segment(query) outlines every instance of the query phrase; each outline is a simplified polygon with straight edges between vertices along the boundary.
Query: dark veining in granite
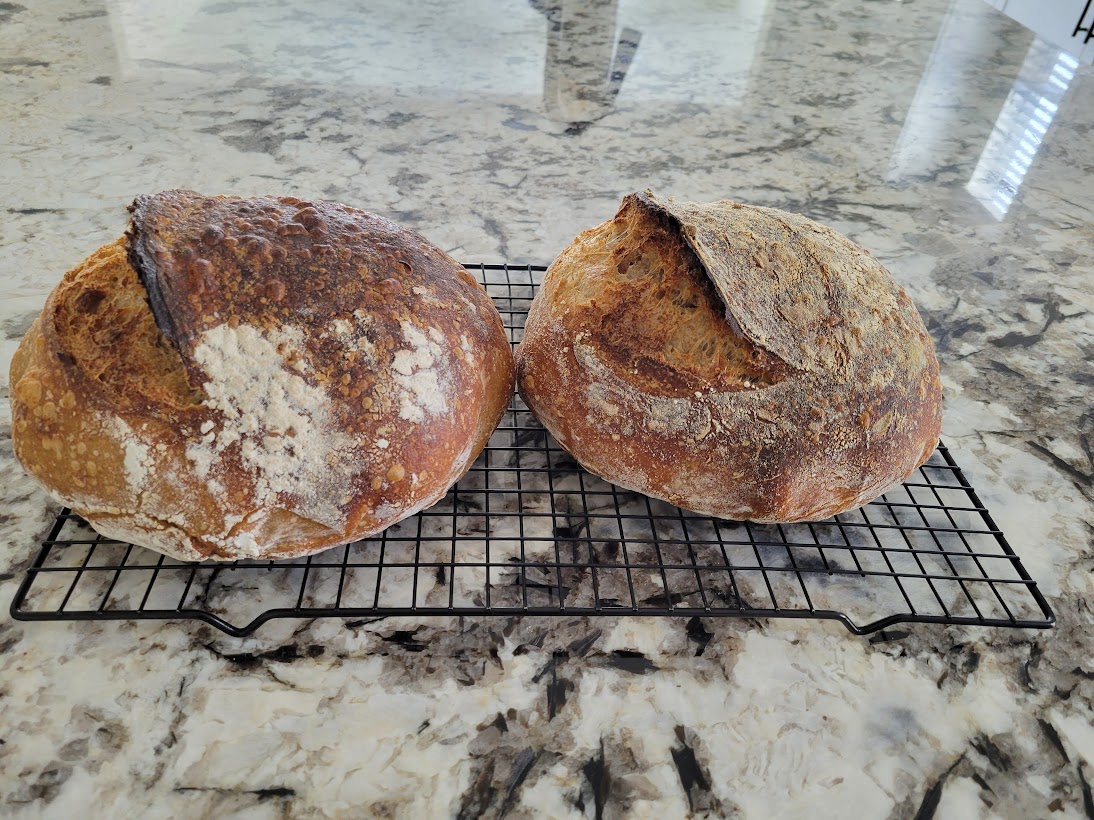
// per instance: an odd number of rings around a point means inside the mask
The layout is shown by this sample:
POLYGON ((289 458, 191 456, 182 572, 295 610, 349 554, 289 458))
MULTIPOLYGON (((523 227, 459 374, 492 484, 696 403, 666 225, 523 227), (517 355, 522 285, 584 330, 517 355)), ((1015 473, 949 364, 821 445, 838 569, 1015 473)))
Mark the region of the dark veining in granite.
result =
MULTIPOLYGON (((391 77, 369 61, 394 36, 375 25, 376 8, 318 6, 307 21, 290 7, 226 1, 198 8, 189 34, 107 12, 136 50, 132 58, 103 49, 59 58, 52 38, 102 11, 44 0, 46 27, 13 40, 31 21, 28 4, 0 3, 0 71, 14 77, 0 97, 11 117, 3 134, 23 171, 7 195, 0 247, 10 287, 0 308, 1 335, 13 343, 62 270, 117 233, 122 205, 136 193, 177 185, 236 193, 294 193, 342 200, 398 219, 469 260, 547 263, 577 232, 611 216, 621 194, 648 186, 697 200, 727 197, 796 210, 845 231, 877 253, 912 293, 938 346, 948 393, 945 435, 1060 615, 1050 634, 919 626, 856 639, 824 625, 681 619, 633 624, 622 618, 484 621, 388 619, 267 625, 253 640, 237 641, 185 624, 0 624, 1 707, 0 798, 30 816, 70 803, 77 784, 130 813, 215 814, 263 807, 294 817, 356 812, 382 816, 533 817, 575 811, 592 818, 645 813, 765 816, 802 791, 772 792, 770 781, 790 783, 805 754, 830 785, 809 807, 819 817, 846 816, 850 793, 865 816, 937 817, 967 808, 1023 817, 1094 814, 1089 774, 1075 726, 1089 727, 1094 687, 1088 662, 1094 618, 1088 596, 1094 511, 1094 330, 1092 320, 1091 74, 1079 68, 1007 214, 999 221, 967 190, 1009 95, 1038 53, 1031 35, 978 0, 828 6, 781 0, 766 5, 750 63, 708 85, 706 75, 670 82, 658 53, 701 54, 713 73, 736 52, 701 39, 705 29, 743 22, 729 9, 695 23, 681 6, 678 28, 636 22, 610 1, 571 19, 569 2, 535 3, 535 46, 507 54, 514 77, 534 52, 532 91, 459 69, 424 22, 402 51, 429 43, 428 59, 391 77), (990 51, 948 52, 947 31, 974 24, 990 51), (467 85, 413 86, 433 66, 463 78, 467 85), (946 98, 932 104, 932 59, 946 79, 946 98), (438 760, 429 771, 399 764, 438 760), (73 112, 72 87, 88 101, 73 112)), ((10 594, 54 508, 15 469, 5 421, 0 458, 12 479, 0 487, 0 584, 10 594)), ((577 508, 559 511, 553 536, 565 551, 588 530, 577 508)), ((529 571, 527 586, 566 596, 577 584, 529 571)), ((489 55, 467 36, 461 62, 478 65, 489 55)), ((577 466, 564 458, 553 465, 553 480, 572 478, 577 466)), ((194 594, 215 597, 215 575, 194 594)))

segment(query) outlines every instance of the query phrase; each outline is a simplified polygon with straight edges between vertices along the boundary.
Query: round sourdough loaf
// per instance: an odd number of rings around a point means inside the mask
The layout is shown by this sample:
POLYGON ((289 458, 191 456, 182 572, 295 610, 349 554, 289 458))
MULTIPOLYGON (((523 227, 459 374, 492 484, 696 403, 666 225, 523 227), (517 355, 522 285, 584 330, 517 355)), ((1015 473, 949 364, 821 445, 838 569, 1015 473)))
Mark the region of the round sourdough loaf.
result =
POLYGON ((14 451, 28 472, 62 503, 82 514, 99 532, 183 559, 288 558, 369 536, 433 503, 468 469, 507 407, 513 387, 513 360, 502 322, 485 290, 454 261, 420 236, 384 219, 342 205, 285 198, 206 197, 184 190, 136 198, 127 237, 105 246, 65 275, 20 345, 11 366, 14 451))
POLYGON ((726 202, 694 204, 659 199, 648 192, 627 196, 615 218, 579 235, 552 265, 532 305, 516 357, 519 391, 532 411, 583 467, 611 482, 699 512, 725 518, 763 522, 817 520, 865 504, 910 475, 934 451, 940 429, 941 387, 933 345, 909 297, 874 257, 838 233, 796 214, 726 202))

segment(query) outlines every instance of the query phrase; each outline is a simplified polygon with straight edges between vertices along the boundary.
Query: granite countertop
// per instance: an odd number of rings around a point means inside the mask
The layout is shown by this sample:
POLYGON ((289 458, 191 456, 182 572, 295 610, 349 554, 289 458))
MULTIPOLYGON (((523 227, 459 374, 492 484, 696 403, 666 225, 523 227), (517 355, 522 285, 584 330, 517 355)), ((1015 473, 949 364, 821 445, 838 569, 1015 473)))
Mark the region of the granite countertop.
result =
POLYGON ((295 4, 241 0, 18 0, 0 3, 0 324, 4 381, 0 382, 0 602, 5 608, 57 509, 12 460, 6 362, 63 271, 121 232, 134 194, 176 187, 241 194, 280 193, 335 199, 400 220, 464 261, 546 263, 579 231, 611 217, 623 193, 645 188, 698 201, 729 198, 801 212, 846 233, 881 257, 918 303, 938 348, 946 394, 944 437, 1054 608, 1059 624, 1048 632, 914 624, 862 639, 833 622, 611 618, 272 621, 244 640, 192 622, 24 623, 0 617, 0 798, 5 816, 488 817, 1094 817, 1092 544, 1094 512, 1094 300, 1091 71, 980 0, 812 4, 802 0, 710 0, 700 3, 548 0, 404 4, 350 0, 295 4))

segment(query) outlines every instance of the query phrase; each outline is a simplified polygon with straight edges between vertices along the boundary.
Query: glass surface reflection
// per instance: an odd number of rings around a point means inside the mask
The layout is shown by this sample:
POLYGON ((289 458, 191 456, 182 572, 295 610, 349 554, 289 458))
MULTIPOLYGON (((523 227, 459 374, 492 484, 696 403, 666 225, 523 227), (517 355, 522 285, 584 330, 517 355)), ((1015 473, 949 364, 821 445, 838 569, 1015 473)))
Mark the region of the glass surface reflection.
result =
POLYGON ((986 3, 954 0, 942 19, 937 36, 891 155, 885 181, 897 186, 953 178, 994 219, 1002 221, 1019 198, 1021 188, 1051 130, 1079 68, 1080 61, 1059 46, 1052 45, 1026 29, 1017 29, 1012 21, 986 3))
POLYGON ((979 147, 988 136, 988 124, 995 118, 998 102, 1007 87, 1003 78, 1012 77, 1020 69, 1022 52, 1029 40, 1016 38, 1014 24, 981 0, 953 0, 942 17, 927 61, 923 68, 890 158, 885 181, 894 184, 934 180, 941 174, 966 164, 970 158, 970 144, 979 147))
POLYGON ((1071 55, 1038 39, 1030 46, 1017 77, 998 117, 993 130, 981 154, 966 190, 997 219, 1002 220, 1013 204, 1028 172, 1044 142, 1077 69, 1078 63, 1071 55))
POLYGON ((547 114, 559 122, 586 123, 600 118, 610 111, 641 40, 641 33, 635 29, 625 27, 616 36, 617 0, 563 0, 542 7, 548 19, 547 42, 544 75, 544 100, 547 114))
POLYGON ((618 104, 646 105, 685 101, 689 103, 723 107, 743 104, 752 72, 754 55, 764 42, 769 0, 715 1, 691 6, 660 0, 533 0, 532 6, 546 15, 548 23, 544 75, 545 113, 554 120, 575 125, 587 124, 605 116, 618 104))

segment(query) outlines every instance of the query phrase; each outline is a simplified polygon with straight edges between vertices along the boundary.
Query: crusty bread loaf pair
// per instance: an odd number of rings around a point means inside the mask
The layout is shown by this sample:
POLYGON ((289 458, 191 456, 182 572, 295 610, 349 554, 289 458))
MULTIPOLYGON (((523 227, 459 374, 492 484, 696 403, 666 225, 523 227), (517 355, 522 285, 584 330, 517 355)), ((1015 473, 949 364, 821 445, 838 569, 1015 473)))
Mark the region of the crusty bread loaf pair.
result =
POLYGON ((727 202, 699 205, 659 199, 649 193, 627 196, 615 218, 578 236, 552 265, 532 305, 517 360, 519 390, 532 411, 586 469, 616 484, 713 516, 766 522, 816 520, 865 504, 910 475, 935 450, 941 423, 941 385, 932 343, 909 297, 874 257, 835 231, 795 214, 727 202))
MULTIPOLYGON (((434 502, 468 469, 509 404, 515 368, 503 325, 486 292, 454 261, 420 237, 384 219, 341 205, 284 198, 244 199, 171 191, 134 201, 129 231, 67 273, 18 348, 10 369, 15 453, 31 475, 104 534, 187 560, 295 557, 368 536, 434 502)), ((628 195, 615 218, 578 236, 552 265, 531 309, 516 360, 521 394, 550 432, 589 470, 620 485, 714 516, 763 521, 816 520, 864 504, 911 473, 935 447, 940 425, 941 389, 931 341, 907 295, 868 253, 830 229, 793 214, 727 202, 694 206, 647 194, 628 195)))
POLYGON ((386 220, 345 206, 283 198, 238 199, 174 191, 135 200, 128 236, 104 247, 67 273, 26 335, 11 364, 14 444, 18 460, 60 501, 81 513, 99 532, 183 559, 299 556, 372 534, 434 502, 469 468, 508 405, 513 385, 512 353, 499 316, 486 292, 460 265, 419 236, 386 220))

